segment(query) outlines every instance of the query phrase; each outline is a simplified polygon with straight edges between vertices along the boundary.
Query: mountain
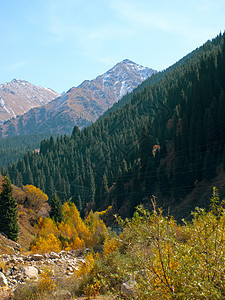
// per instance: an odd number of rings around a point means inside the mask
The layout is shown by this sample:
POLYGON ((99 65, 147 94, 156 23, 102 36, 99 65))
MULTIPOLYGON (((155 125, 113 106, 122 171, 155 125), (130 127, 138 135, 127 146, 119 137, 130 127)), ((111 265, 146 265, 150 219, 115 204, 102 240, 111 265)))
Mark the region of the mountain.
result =
POLYGON ((136 206, 141 203, 151 208, 151 195, 157 196, 157 202, 167 214, 168 209, 180 218, 187 217, 196 205, 207 207, 212 184, 216 184, 223 198, 225 194, 225 117, 225 49, 224 36, 219 35, 216 39, 207 42, 207 47, 202 47, 202 52, 197 51, 192 53, 192 57, 187 63, 179 64, 168 73, 156 84, 146 85, 144 89, 137 93, 132 93, 130 101, 107 116, 80 131, 78 127, 74 128, 71 137, 65 136, 59 138, 42 141, 39 153, 27 153, 23 159, 9 167, 7 171, 13 183, 22 186, 26 184, 33 184, 46 192, 50 197, 56 192, 63 201, 71 198, 81 210, 88 208, 99 209, 111 205, 122 217, 132 215, 136 206), (200 197, 201 192, 204 191, 204 198, 200 197))
MULTIPOLYGON (((198 56, 209 51, 211 51, 212 45, 217 46, 219 45, 221 41, 220 38, 214 38, 212 42, 209 40, 204 44, 200 47, 196 49, 189 53, 181 59, 166 69, 160 72, 158 72, 152 76, 145 80, 133 90, 135 94, 142 91, 145 87, 148 87, 158 83, 170 74, 173 70, 178 68, 179 67, 183 67, 193 60, 198 56)), ((121 100, 117 102, 99 118, 103 118, 107 116, 114 111, 115 111, 126 104, 126 103, 130 101, 134 94, 132 93, 128 93, 130 94, 125 95, 121 100)))
POLYGON ((13 79, 11 82, 0 85, 0 124, 7 120, 23 114, 30 110, 31 108, 41 106, 46 104, 50 101, 60 96, 59 94, 50 89, 39 87, 32 84, 26 81, 21 80, 17 79, 13 79))
POLYGON ((87 80, 77 87, 72 87, 68 92, 54 100, 40 107, 33 108, 23 115, 8 121, 0 128, 2 137, 17 135, 44 133, 49 133, 70 134, 74 126, 76 125, 83 128, 92 123, 111 106, 125 95, 130 92, 142 82, 153 74, 155 74, 157 71, 137 64, 127 59, 115 65, 112 69, 92 80, 87 80))

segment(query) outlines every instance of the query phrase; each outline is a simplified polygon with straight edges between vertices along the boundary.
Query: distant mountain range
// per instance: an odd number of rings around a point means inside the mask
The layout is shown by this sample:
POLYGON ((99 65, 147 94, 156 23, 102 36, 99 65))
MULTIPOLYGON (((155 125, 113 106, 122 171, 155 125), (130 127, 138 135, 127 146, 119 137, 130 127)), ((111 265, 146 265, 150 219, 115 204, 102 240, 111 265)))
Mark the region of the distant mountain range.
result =
MULTIPOLYGON (((73 87, 64 94, 60 96, 56 93, 48 89, 37 91, 36 97, 27 93, 27 86, 33 87, 33 91, 38 88, 26 82, 17 80, 10 83, 11 85, 19 83, 20 88, 24 87, 24 93, 29 96, 23 98, 29 103, 27 100, 39 99, 38 105, 34 105, 28 112, 29 107, 24 114, 16 117, 5 122, 0 128, 0 136, 4 137, 8 136, 19 135, 34 134, 39 133, 70 134, 75 125, 79 126, 81 129, 87 126, 93 122, 109 108, 126 94, 129 93, 143 81, 158 71, 142 66, 127 59, 120 62, 107 72, 93 80, 87 80, 77 87, 73 87), (52 96, 43 97, 45 90, 50 92, 52 96)), ((4 100, 2 107, 6 106, 8 110, 14 116, 21 114, 16 112, 14 106, 10 106, 13 100, 8 101, 4 100)), ((16 87, 12 91, 14 94, 12 99, 16 98, 17 94, 16 87)), ((24 101, 20 98, 17 102, 21 101, 22 105, 24 101)), ((10 93, 11 92, 7 92, 8 98, 10 93)), ((6 88, 2 84, 0 87, 6 88)))
POLYGON ((26 81, 21 80, 17 79, 13 79, 11 82, 0 85, 0 124, 7 120, 17 116, 25 113, 31 109, 31 108, 36 107, 47 104, 50 101, 60 96, 59 94, 54 91, 50 89, 45 88, 36 86, 26 81))

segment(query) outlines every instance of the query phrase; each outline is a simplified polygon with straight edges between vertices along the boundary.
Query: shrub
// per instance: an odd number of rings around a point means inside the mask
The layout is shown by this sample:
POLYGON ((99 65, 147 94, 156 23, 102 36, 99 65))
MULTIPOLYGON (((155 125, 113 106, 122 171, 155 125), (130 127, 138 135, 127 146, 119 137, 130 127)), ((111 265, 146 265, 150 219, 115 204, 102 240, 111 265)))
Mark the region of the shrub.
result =
POLYGON ((103 249, 103 255, 96 260, 93 267, 86 277, 83 285, 90 286, 98 282, 110 292, 120 294, 120 284, 125 280, 132 280, 136 282, 136 287, 133 299, 225 299, 225 211, 223 207, 224 201, 220 201, 214 188, 212 203, 208 212, 204 209, 197 208, 193 214, 193 218, 192 222, 187 222, 183 221, 183 225, 178 225, 173 217, 164 217, 161 209, 157 209, 153 198, 153 204, 154 208, 152 213, 139 206, 133 217, 124 221, 117 217, 119 222, 123 227, 123 231, 120 236, 106 239, 103 249))

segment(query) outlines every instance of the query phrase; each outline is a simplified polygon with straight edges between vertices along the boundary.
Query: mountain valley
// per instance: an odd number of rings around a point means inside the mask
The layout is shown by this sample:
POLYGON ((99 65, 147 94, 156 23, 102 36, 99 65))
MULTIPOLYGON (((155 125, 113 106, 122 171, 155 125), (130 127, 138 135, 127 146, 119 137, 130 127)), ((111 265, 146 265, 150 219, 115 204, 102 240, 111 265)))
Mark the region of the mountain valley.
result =
POLYGON ((221 34, 207 42, 164 71, 157 72, 126 60, 119 63, 106 73, 90 81, 85 81, 79 86, 39 107, 33 108, 23 115, 6 121, 2 127, 2 137, 7 137, 1 150, 10 154, 16 151, 15 144, 30 143, 23 138, 30 134, 42 133, 46 133, 35 152, 31 149, 18 159, 1 168, 0 187, 0 294, 15 299, 142 299, 224 299, 225 241, 224 237, 225 225, 225 67, 225 34, 221 34), (32 270, 35 274, 29 277, 26 272, 32 270), (10 151, 6 147, 8 143, 12 146, 10 151))

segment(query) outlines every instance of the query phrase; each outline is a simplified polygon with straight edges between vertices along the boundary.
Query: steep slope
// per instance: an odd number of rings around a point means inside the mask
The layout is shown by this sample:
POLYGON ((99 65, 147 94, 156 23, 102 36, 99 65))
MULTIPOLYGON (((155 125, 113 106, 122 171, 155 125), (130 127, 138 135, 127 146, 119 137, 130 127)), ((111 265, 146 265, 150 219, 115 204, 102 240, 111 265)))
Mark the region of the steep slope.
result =
POLYGON ((2 137, 16 135, 40 133, 51 133, 70 134, 74 126, 76 125, 83 128, 93 122, 103 113, 126 94, 129 93, 143 81, 157 72, 149 68, 136 64, 131 61, 126 59, 116 65, 104 74, 99 76, 95 79, 90 81, 85 81, 77 87, 72 88, 62 96, 41 107, 32 109, 21 117, 18 117, 5 123, 1 128, 1 133, 2 137))
MULTIPOLYGON (((174 64, 165 70, 156 73, 151 76, 146 80, 145 80, 132 91, 135 93, 141 92, 144 88, 158 83, 162 80, 176 68, 184 66, 197 57, 206 52, 212 50, 212 44, 213 46, 217 46, 219 45, 221 41, 222 35, 220 35, 211 41, 209 40, 204 44, 200 47, 194 50, 190 53, 185 56, 174 64)), ((130 101, 133 96, 133 92, 129 94, 125 95, 121 100, 117 102, 100 117, 100 118, 104 118, 112 112, 123 106, 128 102, 130 101)))
MULTIPOLYGON (((17 243, 9 239, 4 235, 0 233, 0 255, 4 253, 5 254, 13 254, 20 250, 20 245, 23 250, 28 250, 30 243, 34 238, 37 232, 37 228, 34 227, 34 223, 41 217, 46 217, 49 213, 50 208, 48 204, 44 203, 37 213, 29 206, 25 207, 24 202, 26 198, 25 192, 21 189, 14 185, 13 186, 13 196, 16 200, 18 205, 18 216, 19 234, 17 243)), ((0 173, 0 191, 2 190, 2 186, 4 179, 0 173)))
MULTIPOLYGON (((215 41, 210 42, 210 47, 198 55, 194 55, 187 64, 180 64, 155 85, 148 86, 139 93, 133 94, 131 101, 108 116, 81 131, 76 126, 70 138, 66 136, 56 140, 51 139, 42 142, 39 154, 35 153, 28 153, 23 160, 12 166, 8 170, 11 179, 21 185, 33 183, 42 189, 51 197, 52 191, 56 191, 62 200, 71 198, 81 209, 87 207, 97 208, 112 204, 114 208, 127 215, 132 214, 134 207, 141 202, 149 204, 149 199, 153 193, 158 196, 158 200, 165 209, 169 206, 174 209, 180 205, 185 197, 198 185, 204 181, 208 183, 215 178, 217 170, 222 168, 221 163, 223 162, 225 171, 225 137, 224 132, 225 90, 225 50, 224 37, 219 36, 215 41)), ((196 196, 186 203, 181 217, 185 217, 196 205, 207 205, 196 196)))
POLYGON ((11 82, 0 85, 0 124, 9 119, 14 118, 18 115, 22 115, 28 111, 32 108, 47 104, 50 101, 60 96, 59 94, 50 89, 39 87, 32 84, 26 81, 15 79, 14 78, 11 82))

